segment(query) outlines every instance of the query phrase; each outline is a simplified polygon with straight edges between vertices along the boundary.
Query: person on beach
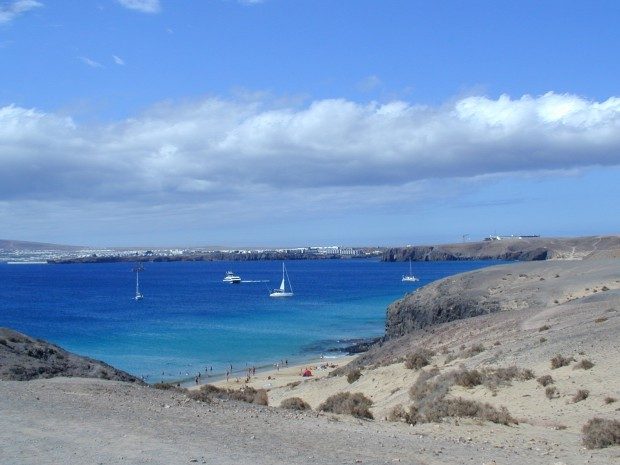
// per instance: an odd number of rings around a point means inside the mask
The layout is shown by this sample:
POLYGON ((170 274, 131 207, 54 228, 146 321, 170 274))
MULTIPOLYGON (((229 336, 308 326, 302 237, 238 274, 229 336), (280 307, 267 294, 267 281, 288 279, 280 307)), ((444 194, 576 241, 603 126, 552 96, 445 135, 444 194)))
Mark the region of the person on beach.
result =
POLYGON ((226 374, 226 380, 228 383, 229 379, 229 372, 227 369, 226 374))

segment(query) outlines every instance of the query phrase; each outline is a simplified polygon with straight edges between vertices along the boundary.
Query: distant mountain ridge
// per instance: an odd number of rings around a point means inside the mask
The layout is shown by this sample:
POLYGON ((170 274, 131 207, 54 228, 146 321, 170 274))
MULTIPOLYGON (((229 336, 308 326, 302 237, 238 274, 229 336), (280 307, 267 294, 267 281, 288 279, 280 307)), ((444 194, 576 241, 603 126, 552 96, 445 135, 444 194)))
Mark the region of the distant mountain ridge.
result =
POLYGON ((18 251, 22 250, 26 251, 33 250, 75 250, 84 249, 87 247, 77 246, 35 242, 1 239, 0 239, 0 250, 11 251, 18 251))

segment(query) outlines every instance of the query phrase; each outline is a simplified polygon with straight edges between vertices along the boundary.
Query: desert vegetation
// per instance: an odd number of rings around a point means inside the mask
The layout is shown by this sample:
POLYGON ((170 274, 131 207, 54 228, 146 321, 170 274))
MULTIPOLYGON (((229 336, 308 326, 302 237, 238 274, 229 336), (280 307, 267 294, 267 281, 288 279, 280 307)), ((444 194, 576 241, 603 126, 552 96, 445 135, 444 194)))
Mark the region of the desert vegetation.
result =
POLYGON ((588 398, 589 394, 589 390, 579 389, 572 399, 572 402, 575 403, 582 401, 588 398))
POLYGON ((430 360, 429 359, 433 356, 432 352, 426 349, 417 349, 412 353, 407 355, 405 359, 405 368, 411 369, 418 370, 430 364, 430 360))
POLYGON ((566 366, 570 365, 571 362, 575 360, 573 357, 565 357, 560 354, 556 354, 551 360, 551 369, 557 369, 566 366))
POLYGON ((203 386, 198 390, 188 392, 188 396, 195 400, 206 402, 211 402, 214 398, 240 401, 262 405, 268 405, 268 398, 266 390, 262 389, 256 389, 247 386, 239 390, 219 388, 208 384, 203 386))
POLYGON ((558 389, 554 386, 548 386, 545 390, 545 394, 547 398, 551 400, 552 399, 559 398, 560 394, 558 389))
POLYGON ((541 386, 546 387, 549 385, 554 383, 554 381, 551 375, 544 375, 537 378, 537 381, 541 386))
POLYGON ((311 410, 310 405, 302 399, 298 397, 293 397, 282 400, 279 407, 294 410, 301 410, 299 411, 307 410, 311 410))
POLYGON ((616 420, 612 420, 597 418, 593 418, 586 423, 582 429, 582 439, 585 446, 589 449, 598 449, 620 444, 620 422, 616 420))
POLYGON ((361 372, 358 368, 348 372, 347 375, 347 380, 349 384, 350 384, 358 380, 362 375, 361 376, 361 372))
POLYGON ((351 415, 355 417, 367 419, 373 419, 373 416, 369 409, 372 405, 372 401, 361 393, 340 392, 327 398, 323 403, 319 405, 318 410, 321 411, 334 413, 351 415))
POLYGON ((582 359, 581 361, 574 365, 573 369, 581 369, 588 370, 592 368, 595 364, 589 360, 587 359, 582 359))

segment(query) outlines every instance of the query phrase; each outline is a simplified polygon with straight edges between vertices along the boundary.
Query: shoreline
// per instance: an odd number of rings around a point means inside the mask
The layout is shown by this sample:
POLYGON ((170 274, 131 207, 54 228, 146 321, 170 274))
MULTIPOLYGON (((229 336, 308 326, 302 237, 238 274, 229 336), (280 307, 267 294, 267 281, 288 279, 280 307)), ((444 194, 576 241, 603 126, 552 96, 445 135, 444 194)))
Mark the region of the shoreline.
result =
POLYGON ((313 357, 302 363, 295 362, 279 366, 274 365, 256 367, 256 372, 248 378, 246 370, 233 370, 235 376, 231 376, 226 381, 226 375, 203 377, 199 378, 197 384, 194 379, 181 382, 179 386, 191 390, 196 390, 208 384, 223 388, 231 388, 236 389, 247 386, 256 389, 271 389, 284 386, 292 382, 314 380, 326 377, 332 371, 349 363, 359 355, 352 355, 313 357), (310 369, 312 375, 306 377, 302 376, 304 370, 310 369))

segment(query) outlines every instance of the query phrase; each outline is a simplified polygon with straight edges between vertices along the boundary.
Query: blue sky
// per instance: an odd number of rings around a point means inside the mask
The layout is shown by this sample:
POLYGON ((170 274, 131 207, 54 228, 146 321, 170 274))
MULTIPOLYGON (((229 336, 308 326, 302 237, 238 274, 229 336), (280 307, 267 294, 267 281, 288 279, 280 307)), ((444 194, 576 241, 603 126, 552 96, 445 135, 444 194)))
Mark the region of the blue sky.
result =
POLYGON ((620 2, 469 1, 465 2, 366 1, 106 0, 92 1, 0 0, 0 237, 88 245, 303 245, 308 244, 387 245, 458 241, 463 233, 475 239, 490 234, 582 235, 619 233, 620 117, 620 61, 615 58, 620 47, 620 2))

